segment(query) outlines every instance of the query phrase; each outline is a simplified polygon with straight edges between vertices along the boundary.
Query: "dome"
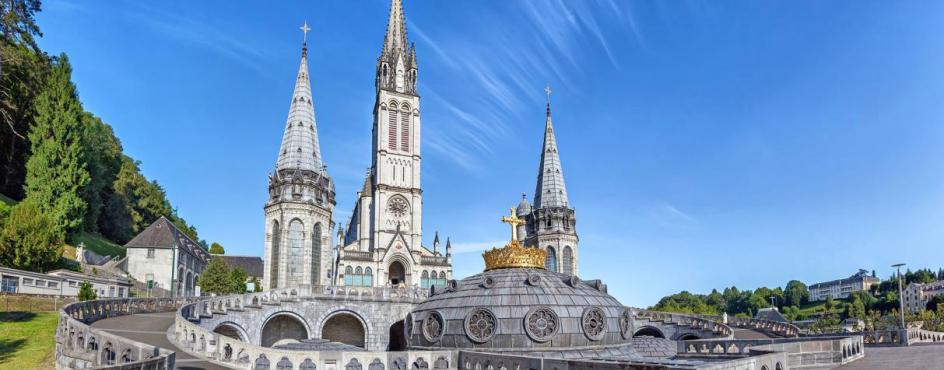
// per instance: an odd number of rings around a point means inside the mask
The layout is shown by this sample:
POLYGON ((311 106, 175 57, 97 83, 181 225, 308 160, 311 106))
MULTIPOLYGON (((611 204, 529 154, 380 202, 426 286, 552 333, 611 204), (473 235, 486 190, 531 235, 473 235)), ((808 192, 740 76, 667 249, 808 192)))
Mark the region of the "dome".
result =
POLYGON ((532 209, 530 204, 527 199, 525 194, 522 194, 522 198, 518 205, 517 210, 517 215, 520 216, 526 215, 530 213, 531 213, 532 209))
POLYGON ((632 340, 632 316, 630 310, 613 297, 607 294, 605 286, 598 280, 584 282, 574 276, 549 271, 539 268, 504 268, 491 270, 457 281, 453 280, 444 288, 437 286, 430 297, 414 309, 405 321, 406 336, 412 349, 433 349, 448 348, 522 352, 572 350, 589 347, 629 344, 632 340))

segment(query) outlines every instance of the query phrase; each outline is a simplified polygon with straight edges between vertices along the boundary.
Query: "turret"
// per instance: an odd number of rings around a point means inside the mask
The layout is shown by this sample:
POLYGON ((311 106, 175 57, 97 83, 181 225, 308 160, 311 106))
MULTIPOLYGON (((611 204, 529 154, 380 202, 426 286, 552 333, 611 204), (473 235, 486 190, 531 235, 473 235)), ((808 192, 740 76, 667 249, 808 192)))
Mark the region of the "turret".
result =
POLYGON ((438 249, 439 250, 440 241, 438 233, 436 230, 433 243, 433 251, 434 255, 439 255, 438 249))
POLYGON ((415 46, 409 43, 407 39, 406 23, 404 18, 402 0, 392 0, 391 7, 383 48, 377 62, 377 74, 375 82, 376 88, 411 94, 416 94, 417 66, 415 46))

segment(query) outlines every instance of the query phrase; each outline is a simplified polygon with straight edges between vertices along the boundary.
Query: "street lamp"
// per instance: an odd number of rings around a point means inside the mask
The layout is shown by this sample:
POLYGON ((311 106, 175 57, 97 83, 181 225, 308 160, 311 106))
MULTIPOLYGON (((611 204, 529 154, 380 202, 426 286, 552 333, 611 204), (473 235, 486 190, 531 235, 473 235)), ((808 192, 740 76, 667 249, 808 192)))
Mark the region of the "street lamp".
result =
POLYGON ((899 263, 891 266, 897 268, 898 282, 899 293, 900 311, 901 329, 904 330, 907 328, 905 326, 903 296, 902 281, 901 276, 900 267, 906 265, 903 263, 899 263))

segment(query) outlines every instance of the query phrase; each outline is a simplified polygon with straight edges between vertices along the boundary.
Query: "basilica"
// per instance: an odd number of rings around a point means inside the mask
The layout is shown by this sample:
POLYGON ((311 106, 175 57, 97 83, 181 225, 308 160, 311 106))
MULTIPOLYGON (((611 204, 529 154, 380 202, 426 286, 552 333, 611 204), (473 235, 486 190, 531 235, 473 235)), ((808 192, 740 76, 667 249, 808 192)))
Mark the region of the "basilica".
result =
MULTIPOLYGON (((421 120, 420 97, 417 90, 418 66, 415 46, 408 40, 402 5, 393 1, 375 72, 375 102, 373 106, 372 145, 369 167, 348 220, 335 224, 336 191, 320 149, 307 58, 307 42, 303 43, 300 64, 275 168, 269 178, 269 197, 265 205, 264 288, 271 289, 301 285, 324 286, 418 286, 422 288, 445 284, 452 276, 451 241, 447 238, 444 247, 436 233, 431 248, 423 245, 421 166, 421 120)), ((577 238, 575 213, 568 200, 550 109, 550 90, 546 89, 548 96, 544 134, 533 204, 523 197, 513 213, 521 219, 517 234, 522 245, 544 249, 547 254, 546 264, 551 271, 577 275, 577 238)), ((308 33, 306 24, 301 31, 308 33)))

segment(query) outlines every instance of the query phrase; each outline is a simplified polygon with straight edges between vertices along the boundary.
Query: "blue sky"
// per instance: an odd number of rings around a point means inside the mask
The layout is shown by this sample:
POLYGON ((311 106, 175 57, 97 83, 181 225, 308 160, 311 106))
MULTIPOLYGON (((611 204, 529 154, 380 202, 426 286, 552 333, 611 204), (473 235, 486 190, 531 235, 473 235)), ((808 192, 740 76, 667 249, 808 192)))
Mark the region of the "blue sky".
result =
MULTIPOLYGON (((497 219, 534 187, 543 127, 545 83, 551 84, 555 127, 571 203, 577 209, 582 278, 602 278, 616 297, 628 305, 649 306, 661 297, 683 289, 698 292, 733 285, 743 288, 783 285, 791 278, 811 282, 848 276, 861 267, 888 275, 894 262, 934 268, 944 265, 944 60, 944 3, 923 1, 695 1, 406 1, 408 32, 418 51, 423 112, 424 231, 427 245, 436 229, 453 238, 455 276, 464 277, 482 270, 481 249, 504 242, 509 232, 497 219)), ((336 220, 346 221, 369 160, 374 68, 385 29, 389 3, 385 0, 306 2, 89 2, 46 0, 38 21, 45 35, 40 45, 51 53, 68 52, 84 106, 112 125, 128 153, 143 162, 143 172, 163 184, 173 202, 206 240, 222 242, 229 254, 262 255, 266 179, 275 162, 300 54, 300 23, 310 22, 310 67, 322 151, 338 190, 336 220)))

